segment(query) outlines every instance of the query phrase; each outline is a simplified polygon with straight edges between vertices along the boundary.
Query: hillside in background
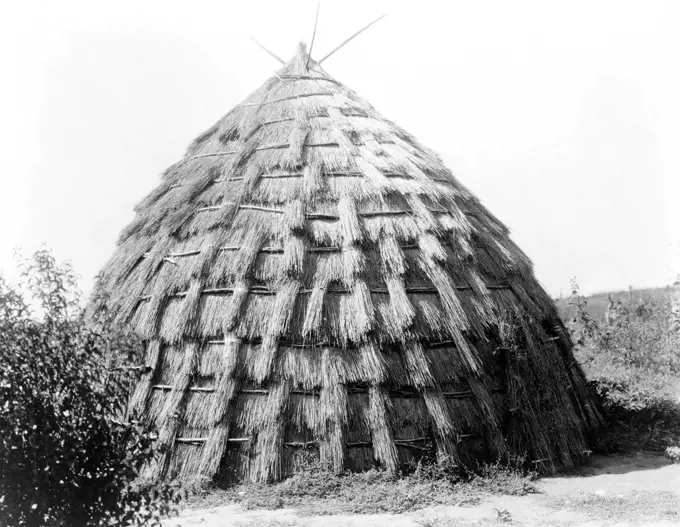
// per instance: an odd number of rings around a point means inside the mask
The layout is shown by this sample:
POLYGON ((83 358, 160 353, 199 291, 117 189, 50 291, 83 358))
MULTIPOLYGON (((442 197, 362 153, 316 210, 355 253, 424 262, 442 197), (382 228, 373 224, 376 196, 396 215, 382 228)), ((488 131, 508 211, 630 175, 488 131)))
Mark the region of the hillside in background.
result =
MULTIPOLYGON (((665 287, 637 289, 633 289, 625 291, 599 292, 586 297, 587 303, 586 311, 597 321, 601 323, 604 319, 604 314, 609 304, 609 298, 610 294, 614 302, 620 301, 629 307, 645 303, 653 305, 663 304, 671 296, 673 289, 670 285, 665 287)), ((565 323, 573 319, 576 309, 574 305, 571 305, 571 300, 569 296, 559 299, 555 299, 555 303, 560 316, 565 323)))

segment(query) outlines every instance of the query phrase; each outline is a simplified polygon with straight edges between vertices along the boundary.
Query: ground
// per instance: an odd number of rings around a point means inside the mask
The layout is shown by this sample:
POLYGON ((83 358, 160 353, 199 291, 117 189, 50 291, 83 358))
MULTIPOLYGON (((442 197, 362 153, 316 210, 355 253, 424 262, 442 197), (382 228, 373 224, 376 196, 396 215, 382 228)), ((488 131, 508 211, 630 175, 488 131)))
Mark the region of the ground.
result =
POLYGON ((494 526, 499 525, 577 527, 680 526, 680 464, 674 464, 662 455, 645 453, 614 456, 593 456, 589 464, 568 475, 542 478, 537 483, 540 493, 523 496, 490 496, 474 506, 452 506, 429 508, 398 515, 393 514, 326 516, 303 515, 295 509, 261 510, 245 510, 237 505, 183 511, 180 517, 167 522, 167 527, 287 527, 291 526, 314 527, 395 527, 494 526))

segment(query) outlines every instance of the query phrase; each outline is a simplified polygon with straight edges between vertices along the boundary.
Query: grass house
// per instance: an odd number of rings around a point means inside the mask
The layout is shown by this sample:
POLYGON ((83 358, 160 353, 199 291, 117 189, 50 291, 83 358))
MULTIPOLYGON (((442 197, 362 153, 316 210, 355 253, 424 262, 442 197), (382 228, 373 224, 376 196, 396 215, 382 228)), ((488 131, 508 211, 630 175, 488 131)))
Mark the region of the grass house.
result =
POLYGON ((530 260, 510 239, 508 230, 445 167, 439 157, 323 70, 302 45, 292 60, 191 144, 183 158, 164 172, 160 185, 136 207, 136 218, 121 234, 116 251, 102 272, 99 284, 111 313, 144 340, 146 369, 131 399, 129 410, 156 424, 162 454, 152 470, 156 477, 192 478, 198 475, 234 481, 274 481, 291 474, 295 452, 309 448, 335 470, 364 470, 378 464, 392 471, 428 453, 449 457, 460 465, 473 466, 481 460, 523 454, 541 470, 570 465, 582 457, 601 418, 552 301, 535 279, 530 260))

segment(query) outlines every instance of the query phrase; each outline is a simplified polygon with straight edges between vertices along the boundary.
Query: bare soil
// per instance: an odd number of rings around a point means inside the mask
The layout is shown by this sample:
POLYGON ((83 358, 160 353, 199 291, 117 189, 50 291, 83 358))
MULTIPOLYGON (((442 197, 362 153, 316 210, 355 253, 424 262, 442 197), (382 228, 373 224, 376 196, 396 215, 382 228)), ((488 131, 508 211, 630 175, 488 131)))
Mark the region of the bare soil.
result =
POLYGON ((297 509, 257 510, 245 510, 237 505, 183 511, 179 518, 166 521, 169 527, 179 526, 184 527, 287 527, 291 526, 314 527, 408 527, 483 526, 509 525, 547 527, 579 527, 680 526, 680 466, 657 454, 641 453, 623 456, 593 456, 590 464, 569 474, 543 478, 537 482, 540 493, 523 496, 490 496, 475 506, 452 506, 429 508, 398 515, 391 514, 330 516, 302 515, 297 509))

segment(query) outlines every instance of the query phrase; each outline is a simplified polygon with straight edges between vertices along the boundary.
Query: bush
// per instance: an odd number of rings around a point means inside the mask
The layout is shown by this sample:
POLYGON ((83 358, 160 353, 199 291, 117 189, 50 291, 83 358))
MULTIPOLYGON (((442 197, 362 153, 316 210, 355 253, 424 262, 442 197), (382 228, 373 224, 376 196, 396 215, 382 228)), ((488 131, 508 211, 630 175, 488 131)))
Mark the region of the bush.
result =
POLYGON ((680 464, 680 447, 676 446, 666 447, 665 455, 674 463, 676 463, 680 464))
POLYGON ((153 455, 151 429, 138 424, 124 422, 124 413, 130 386, 136 377, 134 362, 139 345, 112 326, 87 324, 79 307, 74 274, 69 265, 58 266, 49 251, 41 250, 23 264, 23 288, 11 288, 0 275, 0 503, 0 517, 5 525, 160 525, 160 517, 176 510, 180 495, 173 487, 166 485, 154 487, 135 482, 141 468, 153 455))
POLYGON ((587 299, 580 294, 577 284, 573 284, 572 302, 573 318, 568 322, 575 345, 575 353, 593 387, 600 397, 612 423, 609 434, 602 438, 601 447, 605 450, 649 448, 659 450, 680 441, 680 382, 680 292, 677 285, 657 293, 655 297, 634 296, 630 294, 617 299, 610 296, 610 306, 599 324, 589 312, 587 299))

